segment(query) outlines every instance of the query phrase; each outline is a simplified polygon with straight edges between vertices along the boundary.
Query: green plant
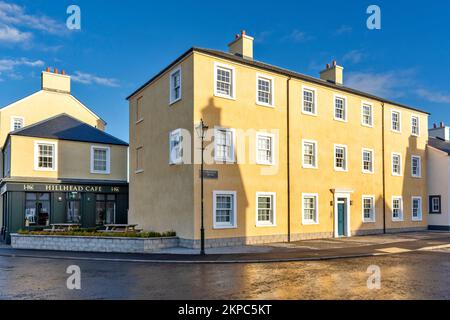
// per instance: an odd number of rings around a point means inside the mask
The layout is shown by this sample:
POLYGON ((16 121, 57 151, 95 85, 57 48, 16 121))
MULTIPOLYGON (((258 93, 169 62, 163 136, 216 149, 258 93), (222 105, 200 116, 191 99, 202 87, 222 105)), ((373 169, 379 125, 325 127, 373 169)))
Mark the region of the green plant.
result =
POLYGON ((145 238, 168 237, 175 237, 176 235, 175 231, 170 231, 161 233, 150 231, 151 232, 129 233, 103 232, 98 232, 94 230, 76 229, 78 230, 66 231, 62 232, 40 231, 20 230, 16 233, 23 235, 39 235, 70 236, 93 237, 115 237, 138 238, 145 238))

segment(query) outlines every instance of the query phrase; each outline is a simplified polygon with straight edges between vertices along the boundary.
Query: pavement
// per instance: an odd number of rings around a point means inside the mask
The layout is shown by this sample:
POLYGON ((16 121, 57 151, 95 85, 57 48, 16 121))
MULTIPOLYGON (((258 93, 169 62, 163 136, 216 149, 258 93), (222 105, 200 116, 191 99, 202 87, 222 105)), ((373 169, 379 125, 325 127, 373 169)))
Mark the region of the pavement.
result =
POLYGON ((450 232, 420 232, 367 236, 362 236, 347 238, 316 240, 307 240, 288 243, 276 243, 264 245, 206 249, 206 256, 200 256, 197 250, 181 248, 166 249, 155 253, 145 254, 97 253, 25 250, 14 249, 4 245, 0 246, 0 256, 9 257, 41 258, 56 259, 98 261, 151 263, 175 263, 194 264, 201 263, 205 264, 218 263, 256 263, 279 262, 311 261, 367 257, 421 251, 431 251, 450 252, 450 232))

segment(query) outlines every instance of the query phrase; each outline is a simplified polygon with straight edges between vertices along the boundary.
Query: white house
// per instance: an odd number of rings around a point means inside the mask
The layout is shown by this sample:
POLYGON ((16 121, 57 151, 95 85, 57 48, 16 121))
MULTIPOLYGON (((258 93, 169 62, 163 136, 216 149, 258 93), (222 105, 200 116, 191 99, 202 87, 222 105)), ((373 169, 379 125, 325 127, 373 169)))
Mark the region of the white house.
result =
POLYGON ((428 173, 429 207, 429 229, 434 230, 445 230, 450 231, 450 128, 442 123, 438 128, 435 124, 433 128, 429 130, 428 157, 427 165, 428 173))

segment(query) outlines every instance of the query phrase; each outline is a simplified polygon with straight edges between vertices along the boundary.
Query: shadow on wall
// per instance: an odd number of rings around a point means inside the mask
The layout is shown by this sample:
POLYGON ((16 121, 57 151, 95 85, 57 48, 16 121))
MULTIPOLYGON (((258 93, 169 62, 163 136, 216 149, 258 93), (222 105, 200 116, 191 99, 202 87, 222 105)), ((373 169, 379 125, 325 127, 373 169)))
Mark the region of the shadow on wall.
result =
MULTIPOLYGON (((204 170, 218 170, 218 179, 204 179, 204 186, 205 234, 207 239, 215 238, 246 237, 247 221, 248 197, 242 179, 242 175, 240 167, 237 163, 237 159, 241 158, 245 158, 245 154, 240 154, 239 151, 244 149, 236 147, 236 143, 234 142, 234 161, 227 163, 216 162, 205 164, 204 170), (233 193, 235 193, 233 201, 236 207, 235 218, 231 217, 231 224, 235 227, 223 227, 228 219, 222 215, 227 216, 229 212, 227 207, 230 193, 233 197, 233 193), (223 198, 219 196, 221 204, 217 203, 216 213, 214 210, 214 193, 227 195, 223 198), (215 223, 220 221, 221 219, 223 223, 215 223)), ((234 127, 228 123, 222 123, 221 114, 221 108, 217 107, 214 102, 214 98, 209 98, 208 105, 201 109, 201 116, 206 124, 209 128, 205 144, 205 159, 209 156, 214 157, 215 131, 218 127, 226 129, 231 129, 234 127)), ((197 204, 196 212, 200 213, 200 200, 197 204)), ((235 133, 233 133, 233 142, 236 141, 235 133)), ((198 185, 198 192, 200 192, 200 181, 198 185)), ((195 173, 195 177, 199 178, 199 174, 195 173)))

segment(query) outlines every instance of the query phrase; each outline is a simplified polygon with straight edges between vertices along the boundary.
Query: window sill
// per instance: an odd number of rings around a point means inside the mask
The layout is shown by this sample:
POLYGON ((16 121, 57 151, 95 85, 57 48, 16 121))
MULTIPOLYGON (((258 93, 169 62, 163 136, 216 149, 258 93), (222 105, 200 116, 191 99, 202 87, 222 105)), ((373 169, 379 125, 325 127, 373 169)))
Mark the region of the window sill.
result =
POLYGON ((302 168, 305 169, 318 169, 318 166, 303 165, 302 164, 302 168))
POLYGON ((214 231, 215 230, 228 229, 237 229, 237 226, 233 226, 235 225, 231 226, 213 226, 214 231))
POLYGON ((392 222, 402 222, 405 220, 403 218, 399 219, 400 218, 394 219, 393 217, 392 222))
POLYGON ((334 171, 339 172, 348 172, 348 169, 340 169, 335 167, 334 170, 334 171))
POLYGON ((144 119, 142 118, 140 119, 135 122, 136 125, 144 121, 144 119))
POLYGON ((276 107, 272 104, 269 104, 261 102, 256 102, 256 105, 269 108, 274 108, 276 107))
POLYGON ((362 173, 364 174, 368 174, 373 175, 374 173, 374 171, 364 171, 363 169, 362 173))
POLYGON ((257 165, 261 165, 270 166, 276 165, 274 163, 262 162, 256 162, 257 165))
POLYGON ((422 218, 418 219, 420 218, 412 218, 412 221, 415 222, 421 222, 424 220, 422 218))
POLYGON ((369 128, 373 128, 373 123, 372 125, 361 123, 361 126, 369 128))
POLYGON ((303 220, 302 225, 319 225, 319 224, 318 222, 310 221, 304 221, 303 220))
POLYGON ((411 177, 415 179, 420 179, 423 177, 421 176, 416 176, 412 175, 411 177))
POLYGON ((52 169, 38 168, 34 168, 34 171, 45 172, 54 172, 58 171, 56 169, 52 169))
POLYGON ((270 224, 258 223, 257 222, 256 227, 264 227, 262 228, 267 227, 277 227, 277 225, 275 224, 270 224))
POLYGON ((182 100, 182 98, 180 98, 178 99, 169 101, 169 106, 171 106, 182 100))
POLYGON ((311 116, 317 117, 319 115, 316 113, 309 112, 302 110, 302 114, 306 115, 311 116))
POLYGON ((108 175, 110 175, 110 172, 108 171, 92 171, 89 173, 93 174, 108 175))
POLYGON ((135 170, 135 174, 139 174, 144 172, 144 170, 142 169, 138 170, 135 170))
POLYGON ((376 223, 376 221, 374 220, 363 220, 363 223, 376 223))
POLYGON ((392 133, 401 134, 401 130, 397 130, 399 131, 391 129, 391 131, 392 133))
POLYGON ((347 123, 348 122, 347 119, 343 119, 334 117, 334 120, 340 122, 347 123))
POLYGON ((402 174, 396 174, 392 173, 392 176, 397 177, 402 177, 402 174))
POLYGON ((233 96, 229 96, 216 93, 213 95, 216 97, 227 99, 230 100, 235 100, 237 99, 233 96))

